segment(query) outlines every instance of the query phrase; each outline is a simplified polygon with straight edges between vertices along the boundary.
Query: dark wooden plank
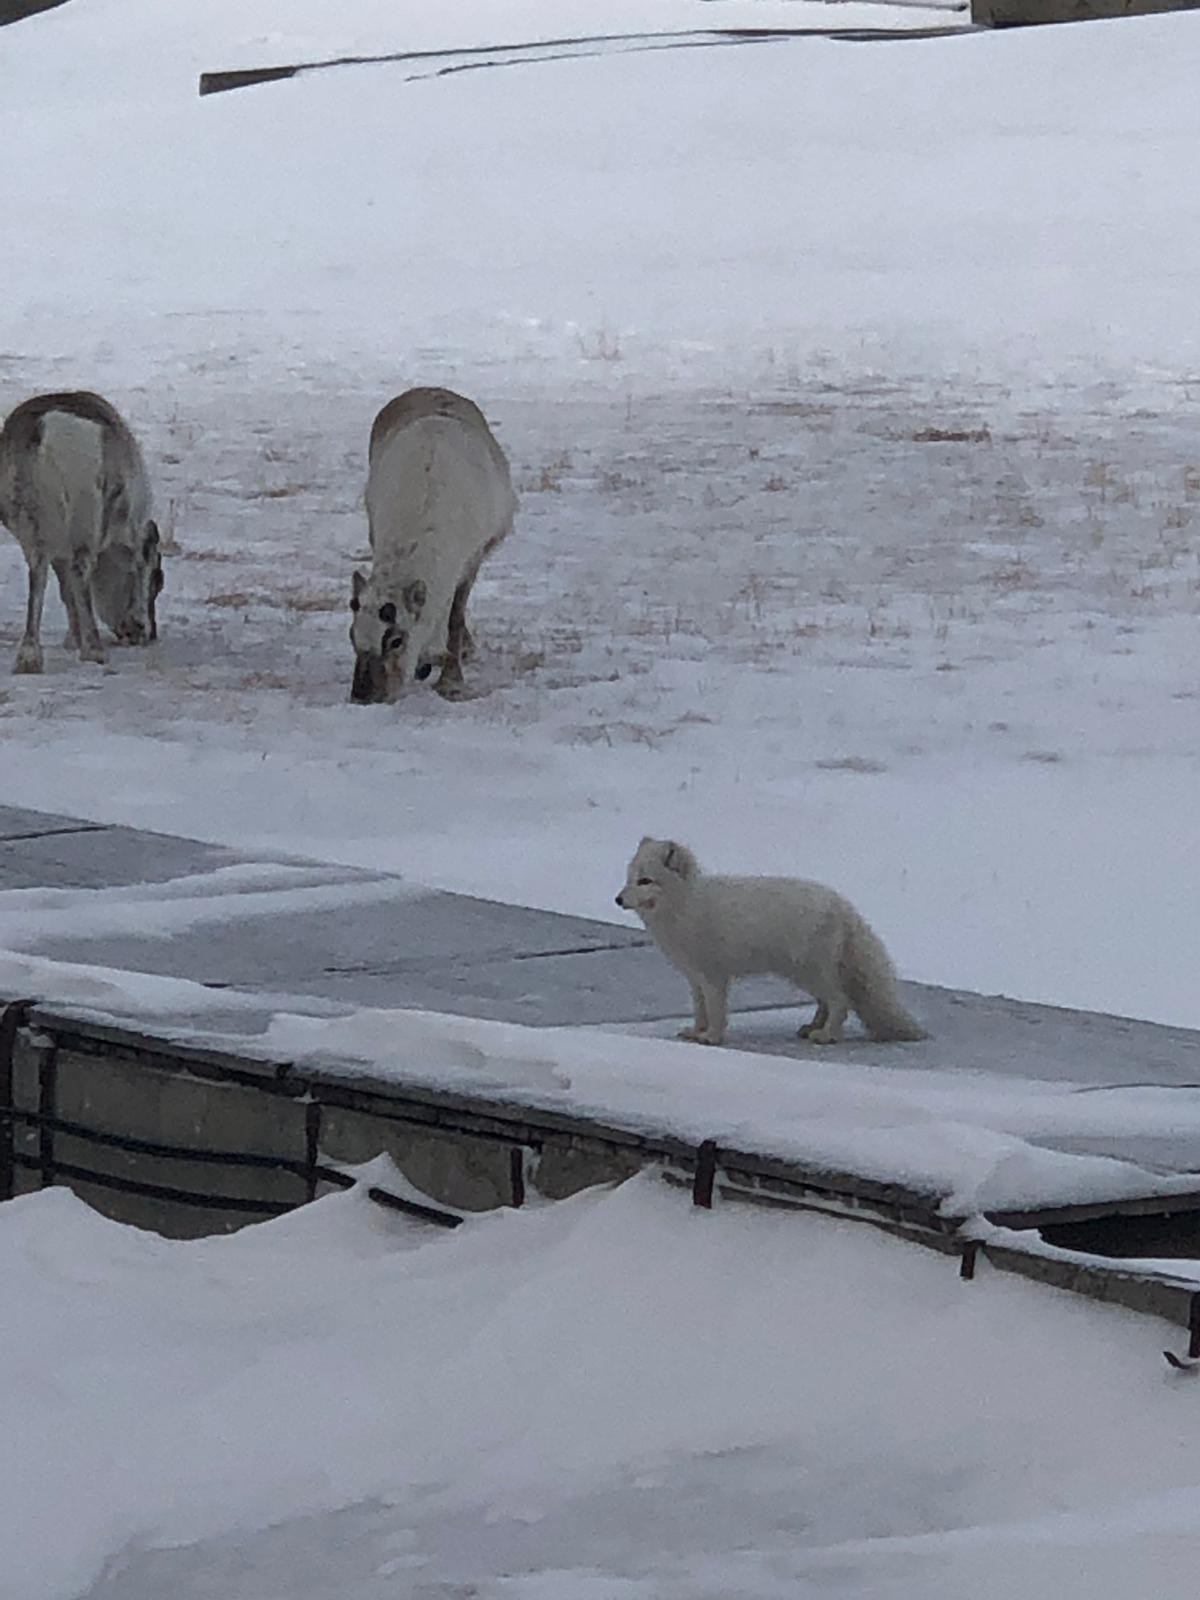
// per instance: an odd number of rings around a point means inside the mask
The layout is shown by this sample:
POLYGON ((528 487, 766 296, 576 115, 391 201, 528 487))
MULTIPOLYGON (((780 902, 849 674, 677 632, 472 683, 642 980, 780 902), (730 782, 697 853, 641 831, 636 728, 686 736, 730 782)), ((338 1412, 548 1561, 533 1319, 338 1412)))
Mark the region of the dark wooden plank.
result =
POLYGON ((990 1211, 986 1213, 987 1220, 997 1226, 1016 1231, 1034 1230, 1115 1217, 1169 1216, 1200 1211, 1200 1188, 1179 1193, 1121 1198, 1084 1204, 1073 1204, 1024 1210, 990 1211))
POLYGON ((0 26, 7 25, 58 7, 67 0, 0 0, 0 26))

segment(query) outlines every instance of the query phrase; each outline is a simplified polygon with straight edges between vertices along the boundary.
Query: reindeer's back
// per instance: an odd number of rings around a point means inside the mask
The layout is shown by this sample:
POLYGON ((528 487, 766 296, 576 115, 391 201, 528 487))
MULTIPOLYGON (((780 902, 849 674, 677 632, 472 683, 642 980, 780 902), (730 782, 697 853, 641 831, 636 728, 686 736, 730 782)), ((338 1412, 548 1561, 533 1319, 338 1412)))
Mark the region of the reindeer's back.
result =
POLYGON ((113 533, 121 534, 132 519, 137 537, 151 506, 144 462, 135 437, 114 406, 96 393, 81 390, 54 392, 32 396, 13 409, 0 432, 0 481, 9 476, 10 515, 18 518, 23 510, 39 521, 43 488, 55 489, 63 471, 82 482, 86 474, 101 493, 102 543, 113 533), (85 437, 90 429, 98 430, 89 442, 85 437), (46 451, 61 459, 49 459, 46 451))
POLYGON ((389 402, 376 417, 371 433, 367 495, 373 547, 380 529, 389 522, 412 533, 435 522, 456 525, 469 548, 497 542, 510 525, 516 504, 508 462, 478 406, 466 398, 446 389, 427 387, 410 390, 389 402))

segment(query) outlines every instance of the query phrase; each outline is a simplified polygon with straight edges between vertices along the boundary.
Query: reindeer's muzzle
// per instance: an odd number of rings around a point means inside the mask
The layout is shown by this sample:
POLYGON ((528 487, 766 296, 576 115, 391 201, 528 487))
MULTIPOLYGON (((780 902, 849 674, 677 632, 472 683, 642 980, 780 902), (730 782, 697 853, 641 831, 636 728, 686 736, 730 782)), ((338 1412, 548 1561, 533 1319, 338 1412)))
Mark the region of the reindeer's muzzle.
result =
POLYGON ((364 653, 356 656, 351 692, 351 702, 359 704, 381 703, 388 699, 387 677, 382 657, 364 653))

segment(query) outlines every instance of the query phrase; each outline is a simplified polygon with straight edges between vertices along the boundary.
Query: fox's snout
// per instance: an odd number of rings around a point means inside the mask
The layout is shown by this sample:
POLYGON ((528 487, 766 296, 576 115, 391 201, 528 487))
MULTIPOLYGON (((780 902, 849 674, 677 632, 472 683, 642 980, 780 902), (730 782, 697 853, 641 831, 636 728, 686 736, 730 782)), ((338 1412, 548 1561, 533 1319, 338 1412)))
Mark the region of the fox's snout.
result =
POLYGON ((624 892, 622 889, 615 897, 615 902, 618 907, 625 908, 624 892))

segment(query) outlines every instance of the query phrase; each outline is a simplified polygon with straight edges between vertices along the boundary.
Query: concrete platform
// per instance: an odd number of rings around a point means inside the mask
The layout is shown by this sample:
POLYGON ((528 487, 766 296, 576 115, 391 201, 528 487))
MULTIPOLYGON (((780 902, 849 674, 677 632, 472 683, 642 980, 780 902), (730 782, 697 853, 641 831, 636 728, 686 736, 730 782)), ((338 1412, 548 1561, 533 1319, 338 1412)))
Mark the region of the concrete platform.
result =
MULTIPOLYGON (((508 1167, 482 1181, 483 1155, 462 1156, 461 1137, 496 1137, 540 1150, 544 1173, 565 1161, 557 1189, 627 1171, 665 1147, 692 1099, 684 1081, 659 1129, 623 1121, 620 1106, 580 1108, 568 1099, 538 1107, 479 1090, 469 1099, 423 1088, 419 1062, 394 1061, 387 1083, 361 1080, 348 1098, 344 1075, 319 1082, 256 1044, 276 1012, 346 1015, 362 1008, 407 1008, 542 1027, 588 1026, 617 1035, 673 1033, 688 1004, 687 986, 638 929, 413 887, 396 877, 319 864, 247 859, 225 848, 143 831, 0 807, 0 947, 103 974, 157 975, 230 992, 229 1003, 131 1005, 105 998, 89 1024, 77 1026, 51 996, 17 1052, 17 1096, 24 1122, 25 1188, 72 1163, 70 1123, 179 1150, 196 1136, 204 1150, 252 1150, 297 1164, 306 1150, 304 1114, 287 1100, 324 1098, 324 1138, 343 1138, 337 1159, 360 1160, 385 1147, 445 1203, 503 1202, 508 1167), (46 1158, 36 1129, 42 1116, 54 1117, 69 1154, 46 1158), (417 1174, 413 1119, 442 1130, 420 1146, 427 1169, 417 1174), (389 1145, 378 1133, 384 1121, 411 1129, 389 1145), (55 1036, 50 1067, 37 1027, 55 1036), (370 1121, 347 1135, 345 1116, 370 1121)), ((879 1047, 860 1037, 824 1051, 795 1038, 800 1006, 785 984, 757 979, 736 987, 728 1046, 735 1050, 812 1062, 923 1074, 987 1074, 1066 1085, 1072 1093, 1099 1094, 1135 1084, 1185 1090, 1200 1087, 1200 1033, 934 987, 906 984, 906 999, 932 1035, 923 1044, 879 1047)), ((1189 1111, 1174 1126, 1169 1111, 1153 1131, 1029 1136, 1048 1149, 1113 1157, 1153 1175, 1200 1173, 1200 1128, 1189 1111)), ((155 1184, 178 1184, 179 1163, 144 1149, 136 1156, 155 1184)), ((761 1119, 753 1160, 777 1158, 769 1121, 761 1119)), ((754 1079, 746 1078, 746 1113, 756 1104, 754 1079)), ((939 1197, 928 1193, 918 1203, 931 1216, 939 1197)))
MULTIPOLYGON (((415 889, 401 879, 347 868, 320 867, 324 885, 345 885, 347 903, 294 909, 290 884, 264 889, 238 882, 220 896, 220 914, 164 934, 136 934, 137 914, 115 908, 112 924, 73 938, 62 919, 41 935, 21 939, 20 948, 59 961, 185 978, 215 989, 248 990, 263 996, 263 1023, 283 998, 303 997, 345 1007, 404 1007, 539 1026, 614 1026, 648 1033, 671 1032, 690 1004, 686 985, 634 923, 624 926, 449 893, 415 889), (355 899, 365 884, 373 898, 355 899)), ((905 998, 931 1032, 929 1042, 902 1050, 905 1068, 1009 1074, 1099 1089, 1142 1084, 1200 1086, 1200 1033, 1128 1019, 908 983, 905 998)), ((256 864, 227 849, 175 837, 0 806, 0 888, 92 889, 202 879, 221 868, 256 864)), ((734 986, 729 1046, 735 1049, 809 1059, 813 1049, 794 1038, 800 1014, 794 990, 774 979, 754 979, 734 986)), ((836 1052, 853 1060, 871 1047, 850 1037, 836 1052)), ((1189 1130, 1184 1154, 1200 1168, 1200 1150, 1189 1130)), ((242 1009, 238 1027, 257 1032, 255 1015, 242 1009)), ((215 896, 198 882, 206 910, 215 896)))

